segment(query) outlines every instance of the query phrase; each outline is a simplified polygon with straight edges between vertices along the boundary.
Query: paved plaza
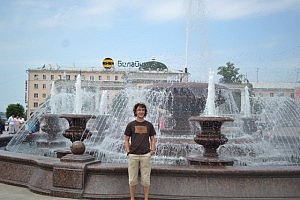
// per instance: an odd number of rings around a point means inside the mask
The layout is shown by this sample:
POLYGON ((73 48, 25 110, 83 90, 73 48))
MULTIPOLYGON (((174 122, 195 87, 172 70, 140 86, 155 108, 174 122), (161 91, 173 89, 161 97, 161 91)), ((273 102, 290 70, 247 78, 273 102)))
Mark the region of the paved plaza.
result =
POLYGON ((42 200, 40 199, 47 200, 66 200, 71 198, 66 198, 52 197, 44 195, 40 195, 32 192, 27 188, 16 186, 0 183, 0 200, 23 200, 42 200))

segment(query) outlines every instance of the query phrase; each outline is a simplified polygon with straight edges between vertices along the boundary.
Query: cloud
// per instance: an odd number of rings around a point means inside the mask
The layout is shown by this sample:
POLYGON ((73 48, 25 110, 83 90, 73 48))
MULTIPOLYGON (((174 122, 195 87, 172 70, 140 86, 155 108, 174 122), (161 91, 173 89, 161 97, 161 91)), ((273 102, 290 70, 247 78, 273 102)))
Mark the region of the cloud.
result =
POLYGON ((172 21, 180 19, 184 17, 186 9, 185 8, 185 1, 171 0, 166 0, 164 1, 153 1, 149 2, 146 6, 144 6, 142 15, 144 19, 148 20, 146 21, 163 22, 172 21))
POLYGON ((285 11, 294 10, 294 9, 299 10, 300 6, 300 1, 296 0, 284 0, 286 1, 278 0, 267 1, 263 0, 253 0, 249 1, 239 0, 225 0, 221 1, 215 0, 212 0, 205 2, 207 10, 208 17, 217 20, 228 20, 249 17, 265 16, 277 12, 281 12, 285 11))
POLYGON ((181 0, 169 0, 161 1, 157 0, 149 1, 127 0, 119 1, 121 0, 112 0, 108 1, 100 0, 92 0, 88 1, 75 1, 75 5, 69 4, 63 4, 58 7, 53 3, 53 7, 52 12, 46 11, 48 15, 40 20, 40 25, 44 27, 55 27, 65 25, 75 24, 80 25, 80 22, 84 22, 83 26, 91 25, 104 26, 113 25, 118 21, 134 19, 140 21, 144 21, 148 23, 164 23, 181 19, 185 17, 185 1, 181 0))
POLYGON ((21 25, 28 24, 33 26, 38 25, 44 28, 53 28, 61 26, 87 26, 91 25, 96 26, 113 25, 118 20, 124 20, 124 12, 129 20, 135 18, 141 21, 145 21, 145 23, 166 23, 172 21, 185 20, 186 17, 192 15, 192 17, 201 17, 205 16, 211 19, 218 20, 228 20, 249 17, 254 17, 266 15, 276 12, 287 11, 295 9, 299 11, 300 5, 300 1, 296 0, 272 0, 267 1, 263 0, 253 0, 249 1, 241 0, 225 0, 221 1, 217 0, 154 0, 150 1, 132 0, 112 0, 108 1, 104 0, 68 1, 39 1, 28 0, 24 1, 7 1, 5 6, 10 10, 11 17, 7 23, 0 20, 0 26, 4 26, 10 23, 16 26, 21 25))
POLYGON ((40 25, 44 27, 53 28, 61 26, 71 27, 80 29, 80 28, 93 26, 98 27, 110 26, 114 24, 118 15, 123 13, 130 9, 130 4, 126 4, 126 0, 124 1, 112 0, 108 1, 100 0, 90 0, 86 1, 75 1, 68 4, 60 4, 58 7, 58 4, 52 1, 53 11, 48 13, 47 17, 40 19, 40 25))
POLYGON ((58 12, 51 15, 50 16, 40 20, 39 24, 43 27, 47 28, 56 27, 60 25, 65 24, 64 22, 69 21, 67 20, 72 18, 71 17, 69 14, 72 10, 72 8, 71 8, 66 11, 62 12, 58 12))

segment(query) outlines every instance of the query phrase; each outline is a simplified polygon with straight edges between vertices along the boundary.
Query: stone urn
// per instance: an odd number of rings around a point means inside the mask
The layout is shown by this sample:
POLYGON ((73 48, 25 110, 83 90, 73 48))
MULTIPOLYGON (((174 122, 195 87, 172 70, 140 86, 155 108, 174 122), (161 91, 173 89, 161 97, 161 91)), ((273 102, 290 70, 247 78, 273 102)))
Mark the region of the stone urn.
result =
POLYGON ((88 121, 89 120, 96 117, 95 115, 77 114, 62 114, 58 116, 67 120, 69 124, 69 128, 63 133, 63 136, 69 139, 72 143, 71 148, 70 148, 72 153, 76 155, 80 155, 84 154, 85 150, 85 146, 83 142, 86 138, 91 136, 90 130, 86 129, 86 125, 88 121))
POLYGON ((219 157, 217 150, 221 145, 225 144, 228 140, 224 134, 221 134, 221 127, 224 122, 232 122, 234 119, 227 117, 216 117, 196 116, 189 117, 189 121, 194 122, 199 124, 201 128, 200 132, 196 133, 194 140, 196 143, 201 145, 204 147, 204 151, 203 155, 191 155, 187 158, 190 162, 190 164, 209 165, 233 165, 233 161, 222 158, 219 157))
POLYGON ((86 129, 86 125, 89 119, 95 118, 95 116, 93 115, 74 114, 62 114, 58 116, 67 120, 69 124, 69 129, 65 130, 65 131, 63 134, 63 136, 69 139, 72 143, 76 141, 83 141, 90 135, 88 129, 86 129))

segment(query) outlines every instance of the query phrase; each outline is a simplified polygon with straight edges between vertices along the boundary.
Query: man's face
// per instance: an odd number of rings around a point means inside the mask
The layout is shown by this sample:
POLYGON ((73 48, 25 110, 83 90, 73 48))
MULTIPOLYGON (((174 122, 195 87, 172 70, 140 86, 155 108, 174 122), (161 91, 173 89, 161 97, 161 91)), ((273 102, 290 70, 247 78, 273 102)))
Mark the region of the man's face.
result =
POLYGON ((139 106, 138 105, 136 112, 137 117, 142 118, 144 117, 145 113, 145 108, 143 108, 139 106))

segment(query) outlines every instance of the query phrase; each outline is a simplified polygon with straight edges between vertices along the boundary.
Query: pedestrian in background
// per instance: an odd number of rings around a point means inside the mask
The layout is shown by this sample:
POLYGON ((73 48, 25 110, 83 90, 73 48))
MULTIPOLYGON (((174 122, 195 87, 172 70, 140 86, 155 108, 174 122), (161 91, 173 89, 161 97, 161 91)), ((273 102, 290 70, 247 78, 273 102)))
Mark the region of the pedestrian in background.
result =
POLYGON ((150 184, 151 164, 151 156, 155 154, 155 138, 156 132, 152 123, 146 120, 147 110, 146 105, 142 103, 136 103, 133 109, 134 116, 136 117, 134 121, 130 122, 127 126, 124 133, 125 137, 125 150, 127 154, 128 158, 128 165, 129 185, 131 200, 134 200, 135 198, 136 185, 138 184, 138 175, 140 170, 141 178, 141 184, 143 187, 144 196, 144 200, 148 200, 150 184))
POLYGON ((15 132, 15 124, 16 118, 15 120, 15 115, 11 115, 8 119, 8 130, 9 134, 14 134, 15 132))
POLYGON ((20 128, 20 124, 21 126, 20 122, 20 118, 21 117, 17 116, 16 115, 14 124, 15 126, 15 132, 19 132, 18 131, 20 128))

